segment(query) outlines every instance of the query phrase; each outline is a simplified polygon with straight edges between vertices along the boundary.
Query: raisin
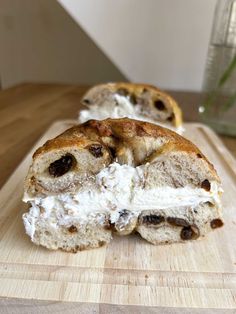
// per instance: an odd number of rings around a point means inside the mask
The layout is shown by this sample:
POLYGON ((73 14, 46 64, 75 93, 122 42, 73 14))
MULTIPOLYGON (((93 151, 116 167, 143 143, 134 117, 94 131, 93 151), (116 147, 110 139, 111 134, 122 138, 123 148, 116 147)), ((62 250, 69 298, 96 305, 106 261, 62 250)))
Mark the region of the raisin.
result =
POLYGON ((197 226, 189 226, 187 227, 183 227, 183 229, 181 231, 180 236, 182 240, 188 240, 195 239, 199 237, 199 230, 197 226))
POLYGON ((44 214, 45 213, 45 209, 41 206, 38 205, 39 209, 41 214, 44 214))
POLYGON ((106 230, 110 230, 112 227, 109 222, 108 220, 104 225, 103 228, 106 230))
POLYGON ((215 229, 223 226, 223 224, 222 220, 218 218, 219 219, 213 219, 210 223, 212 229, 215 229))
POLYGON ((206 191, 210 191, 211 187, 211 186, 210 182, 206 179, 201 183, 201 188, 205 189, 206 191))
POLYGON ((188 227, 184 227, 181 232, 180 237, 181 235, 181 239, 186 240, 190 240, 192 238, 193 234, 193 232, 190 226, 188 227))
POLYGON ((161 100, 156 100, 154 103, 155 108, 159 110, 160 111, 166 110, 166 108, 164 104, 161 100))
POLYGON ((91 103, 89 99, 83 99, 83 102, 87 104, 90 104, 91 103))
POLYGON ((129 211, 125 209, 119 212, 120 217, 125 217, 129 215, 130 215, 130 211, 129 211))
POLYGON ((214 207, 214 204, 208 201, 205 203, 210 207, 214 207))
POLYGON ((138 102, 137 103, 137 99, 135 95, 136 94, 131 94, 130 97, 130 102, 134 105, 136 105, 138 102))
POLYGON ((115 231, 115 223, 111 222, 111 220, 108 220, 108 222, 105 228, 106 230, 110 230, 115 231))
POLYGON ((90 145, 88 149, 91 154, 95 157, 98 158, 103 156, 102 147, 101 145, 97 144, 94 144, 90 145))
POLYGON ((72 168, 74 159, 72 155, 68 154, 66 154, 59 159, 50 164, 49 168, 48 169, 50 175, 55 177, 59 177, 63 175, 69 171, 72 168))
POLYGON ((165 221, 165 218, 163 216, 157 215, 145 215, 147 216, 143 216, 143 223, 147 224, 151 224, 156 225, 161 223, 165 221))
POLYGON ((119 88, 116 93, 122 96, 128 96, 129 95, 129 91, 125 88, 119 88))
POLYGON ((203 158, 201 154, 199 152, 197 155, 198 158, 203 158))
POLYGON ((174 113, 173 113, 166 119, 171 122, 172 122, 174 118, 174 113))
POLYGON ((74 233, 78 232, 78 230, 76 226, 72 225, 68 228, 68 230, 70 233, 74 233))
POLYGON ((116 157, 116 149, 113 147, 109 147, 110 152, 113 159, 117 158, 116 157))
POLYGON ((179 226, 188 227, 189 225, 189 223, 185 220, 181 218, 169 217, 168 216, 167 221, 168 223, 175 226, 179 226))
POLYGON ((102 240, 98 241, 98 246, 100 247, 105 245, 107 243, 104 241, 100 241, 102 240))

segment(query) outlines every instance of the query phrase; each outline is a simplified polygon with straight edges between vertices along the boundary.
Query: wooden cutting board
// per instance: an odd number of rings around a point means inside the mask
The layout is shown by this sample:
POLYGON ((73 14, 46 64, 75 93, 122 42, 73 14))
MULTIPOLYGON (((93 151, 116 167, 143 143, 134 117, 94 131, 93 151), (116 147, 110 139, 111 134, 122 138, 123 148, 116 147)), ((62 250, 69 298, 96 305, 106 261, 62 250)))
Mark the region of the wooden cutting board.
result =
MULTIPOLYGON (((176 309, 195 309, 231 309, 236 308, 236 162, 215 134, 208 128, 200 124, 185 124, 186 131, 184 135, 198 145, 203 152, 214 164, 223 182, 224 193, 223 198, 225 226, 210 234, 203 240, 190 243, 161 246, 154 246, 146 242, 136 235, 125 237, 117 237, 106 247, 80 252, 75 254, 58 251, 50 251, 32 244, 24 231, 21 215, 26 209, 26 205, 21 202, 23 181, 30 163, 32 153, 31 151, 9 179, 0 192, 0 297, 14 298, 36 300, 45 300, 75 302, 80 302, 88 305, 95 304, 113 304, 125 306, 138 306, 137 308, 159 307, 176 309)), ((33 149, 73 125, 73 121, 58 121, 50 128, 33 149)))

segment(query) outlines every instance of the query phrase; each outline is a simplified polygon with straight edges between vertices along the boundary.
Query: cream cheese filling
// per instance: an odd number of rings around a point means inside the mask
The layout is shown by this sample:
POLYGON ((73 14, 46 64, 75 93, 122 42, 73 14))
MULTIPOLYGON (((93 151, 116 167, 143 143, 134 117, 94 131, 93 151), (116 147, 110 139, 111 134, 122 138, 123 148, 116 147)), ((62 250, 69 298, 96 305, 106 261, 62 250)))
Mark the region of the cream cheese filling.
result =
POLYGON ((130 102, 129 97, 122 96, 117 94, 113 96, 118 106, 116 106, 115 103, 111 103, 110 101, 106 101, 101 104, 95 104, 89 107, 89 109, 80 111, 79 116, 79 122, 82 123, 92 119, 102 120, 108 118, 121 118, 126 117, 134 119, 148 122, 156 124, 161 126, 166 127, 179 133, 182 134, 185 129, 181 126, 176 128, 170 124, 165 124, 150 118, 142 114, 140 105, 134 105, 130 102))
POLYGON ((165 187, 158 187, 150 189, 144 188, 144 165, 135 168, 127 165, 121 165, 117 163, 113 163, 99 172, 96 176, 95 184, 88 186, 84 189, 72 194, 61 194, 53 196, 46 196, 42 198, 32 198, 25 194, 23 201, 31 203, 31 207, 30 212, 24 215, 24 221, 27 233, 33 237, 35 226, 35 222, 39 217, 50 220, 50 222, 55 228, 59 225, 67 225, 71 222, 77 221, 81 223, 86 221, 98 213, 103 214, 109 214, 111 222, 115 222, 119 217, 119 212, 126 209, 138 216, 144 210, 167 209, 167 208, 183 206, 196 206, 201 203, 209 201, 220 206, 219 192, 221 192, 218 182, 211 182, 211 190, 208 192, 201 188, 194 188, 190 186, 186 186, 181 188, 165 187))

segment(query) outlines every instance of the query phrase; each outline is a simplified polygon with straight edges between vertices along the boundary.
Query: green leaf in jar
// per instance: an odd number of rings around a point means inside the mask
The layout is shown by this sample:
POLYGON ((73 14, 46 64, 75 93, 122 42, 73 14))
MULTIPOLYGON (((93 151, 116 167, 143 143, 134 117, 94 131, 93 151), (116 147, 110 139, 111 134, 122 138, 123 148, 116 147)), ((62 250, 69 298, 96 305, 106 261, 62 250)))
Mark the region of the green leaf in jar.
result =
POLYGON ((236 55, 235 55, 227 68, 221 77, 219 81, 218 86, 219 87, 223 86, 226 81, 228 80, 231 75, 233 71, 236 66, 236 55))

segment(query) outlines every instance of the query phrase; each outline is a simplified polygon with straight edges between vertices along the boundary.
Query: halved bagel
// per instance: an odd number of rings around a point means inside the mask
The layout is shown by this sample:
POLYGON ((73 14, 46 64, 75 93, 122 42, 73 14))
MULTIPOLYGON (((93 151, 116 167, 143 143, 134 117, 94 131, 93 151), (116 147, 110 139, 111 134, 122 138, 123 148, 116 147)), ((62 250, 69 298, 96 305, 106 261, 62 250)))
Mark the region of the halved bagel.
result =
POLYGON ((79 122, 82 123, 90 119, 94 119, 119 118, 127 117, 129 118, 156 123, 181 132, 182 120, 182 113, 180 108, 176 101, 167 93, 154 86, 146 84, 138 84, 121 82, 123 83, 111 83, 96 85, 88 90, 82 98, 81 103, 87 106, 89 109, 80 111, 79 116, 79 122))
POLYGON ((155 244, 178 242, 196 239, 206 234, 209 230, 214 229, 223 225, 220 197, 221 191, 220 180, 213 166, 194 144, 172 131, 150 123, 124 118, 122 119, 107 119, 102 121, 92 120, 69 129, 57 137, 48 141, 34 153, 32 163, 25 182, 25 195, 24 200, 32 204, 31 210, 23 216, 27 234, 31 236, 32 241, 52 249, 61 248, 68 251, 77 251, 85 248, 96 247, 109 242, 113 232, 123 235, 138 231, 142 237, 155 244))

